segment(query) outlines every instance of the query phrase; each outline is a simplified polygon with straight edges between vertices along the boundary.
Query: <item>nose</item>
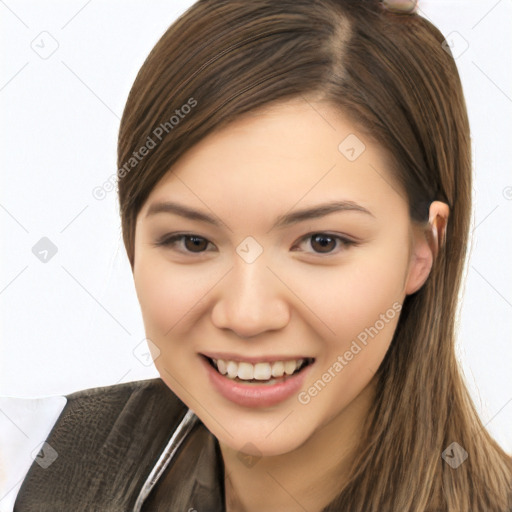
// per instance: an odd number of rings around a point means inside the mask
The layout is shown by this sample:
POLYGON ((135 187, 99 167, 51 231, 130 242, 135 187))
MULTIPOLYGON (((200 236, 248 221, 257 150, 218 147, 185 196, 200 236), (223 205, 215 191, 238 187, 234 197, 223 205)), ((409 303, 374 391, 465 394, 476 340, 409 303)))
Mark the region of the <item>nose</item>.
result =
POLYGON ((286 287, 267 266, 266 260, 262 256, 252 263, 248 263, 242 259, 237 257, 234 261, 233 268, 221 282, 221 286, 218 290, 218 297, 211 314, 213 324, 220 329, 229 329, 236 333, 240 338, 251 338, 268 331, 283 329, 290 321, 290 305, 286 297, 286 287))

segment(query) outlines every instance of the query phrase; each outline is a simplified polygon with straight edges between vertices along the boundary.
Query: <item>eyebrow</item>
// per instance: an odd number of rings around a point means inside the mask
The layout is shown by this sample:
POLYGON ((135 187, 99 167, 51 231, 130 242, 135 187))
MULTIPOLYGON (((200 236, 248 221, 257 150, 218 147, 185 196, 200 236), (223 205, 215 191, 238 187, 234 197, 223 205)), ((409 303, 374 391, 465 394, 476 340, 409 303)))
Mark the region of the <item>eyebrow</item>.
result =
MULTIPOLYGON (((352 201, 341 200, 343 201, 334 201, 299 210, 279 216, 271 229, 280 229, 297 223, 316 218, 322 217, 335 212, 357 212, 369 215, 375 217, 368 209, 352 201)), ((169 201, 151 203, 145 218, 161 213, 175 214, 191 220, 196 220, 220 227, 222 223, 214 217, 204 212, 196 210, 181 204, 169 201)))

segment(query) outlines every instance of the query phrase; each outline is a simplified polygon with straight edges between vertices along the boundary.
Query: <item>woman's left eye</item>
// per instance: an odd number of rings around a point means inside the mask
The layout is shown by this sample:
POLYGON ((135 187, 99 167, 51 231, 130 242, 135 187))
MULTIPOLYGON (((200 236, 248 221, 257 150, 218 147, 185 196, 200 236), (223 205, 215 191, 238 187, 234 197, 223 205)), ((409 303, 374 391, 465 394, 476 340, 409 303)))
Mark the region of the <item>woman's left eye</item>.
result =
MULTIPOLYGON (((292 247, 291 251, 297 251, 296 247, 300 246, 306 242, 311 241, 311 246, 316 254, 332 254, 335 248, 346 249, 357 243, 345 237, 334 235, 328 233, 316 232, 318 233, 309 234, 302 238, 299 244, 292 247)), ((207 251, 208 244, 212 244, 206 238, 192 234, 178 234, 164 237, 155 243, 156 246, 175 247, 179 245, 179 252, 191 254, 199 254, 207 251)))
POLYGON ((311 240, 311 245, 317 254, 331 254, 339 241, 338 247, 341 249, 345 249, 355 244, 354 241, 347 238, 332 234, 319 232, 307 235, 301 239, 301 243, 311 240))

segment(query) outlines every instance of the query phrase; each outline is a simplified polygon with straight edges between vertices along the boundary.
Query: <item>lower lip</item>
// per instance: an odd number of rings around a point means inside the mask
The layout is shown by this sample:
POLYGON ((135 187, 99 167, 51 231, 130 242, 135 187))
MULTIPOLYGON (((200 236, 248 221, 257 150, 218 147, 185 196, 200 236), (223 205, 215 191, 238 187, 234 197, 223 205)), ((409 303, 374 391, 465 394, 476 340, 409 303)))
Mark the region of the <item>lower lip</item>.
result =
POLYGON ((222 375, 212 367, 205 357, 199 356, 208 374, 210 381, 216 390, 225 398, 241 406, 250 407, 267 407, 272 406, 284 401, 298 392, 301 388, 307 375, 314 363, 309 364, 296 374, 290 376, 283 381, 271 385, 267 384, 244 384, 233 380, 222 375))

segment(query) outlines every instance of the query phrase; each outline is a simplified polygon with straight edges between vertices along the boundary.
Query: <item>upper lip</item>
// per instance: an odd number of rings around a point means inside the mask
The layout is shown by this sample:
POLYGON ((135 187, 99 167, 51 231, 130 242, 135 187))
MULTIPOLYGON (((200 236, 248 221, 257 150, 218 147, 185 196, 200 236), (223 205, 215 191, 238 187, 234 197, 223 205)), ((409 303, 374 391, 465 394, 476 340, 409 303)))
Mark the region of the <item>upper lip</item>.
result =
POLYGON ((245 362, 254 364, 262 362, 266 362, 285 361, 303 359, 309 359, 313 360, 314 358, 308 356, 302 355, 279 355, 257 356, 252 357, 239 355, 232 353, 210 352, 202 352, 201 354, 211 359, 221 359, 225 361, 245 362))

